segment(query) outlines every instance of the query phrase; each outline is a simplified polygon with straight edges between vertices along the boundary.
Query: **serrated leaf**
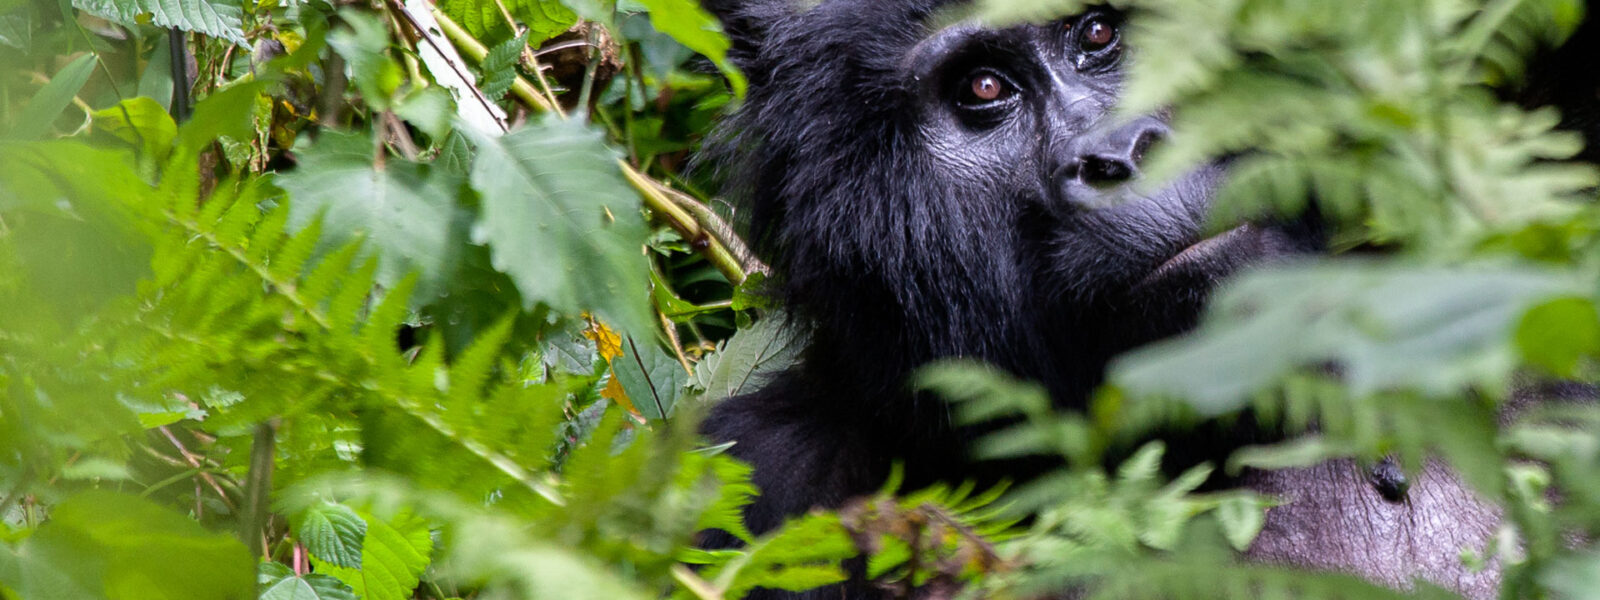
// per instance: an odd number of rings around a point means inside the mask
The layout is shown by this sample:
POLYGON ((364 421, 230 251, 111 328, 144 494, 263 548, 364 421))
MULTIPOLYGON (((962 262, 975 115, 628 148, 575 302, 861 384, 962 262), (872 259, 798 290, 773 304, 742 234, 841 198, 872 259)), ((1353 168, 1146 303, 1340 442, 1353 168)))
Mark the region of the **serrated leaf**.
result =
POLYGON ((527 48, 527 32, 496 45, 488 53, 480 65, 484 76, 480 86, 481 91, 490 99, 498 101, 510 90, 518 74, 516 68, 523 50, 527 48))
POLYGON ((344 244, 361 237, 376 251, 379 261, 378 282, 390 287, 408 272, 415 271, 427 276, 418 283, 423 294, 441 294, 454 271, 457 244, 452 244, 451 231, 458 214, 453 203, 458 185, 450 177, 398 159, 390 159, 380 168, 374 164, 370 137, 329 131, 301 156, 300 167, 277 178, 277 184, 291 194, 289 227, 300 231, 320 213, 326 244, 344 244))
POLYGON ((695 398, 711 402, 753 390, 767 377, 784 369, 797 359, 801 347, 780 316, 774 314, 735 334, 715 353, 705 358, 697 366, 690 382, 695 398))
POLYGON ((420 576, 429 564, 432 551, 432 542, 427 522, 404 512, 386 521, 363 512, 358 514, 368 523, 367 535, 362 548, 362 568, 356 569, 334 565, 313 557, 313 563, 318 571, 336 577, 354 590, 356 596, 365 600, 405 600, 417 586, 420 576))
POLYGON ((629 334, 648 339, 655 325, 648 309, 648 272, 642 249, 648 233, 639 210, 639 200, 622 176, 615 152, 604 143, 601 135, 580 122, 547 115, 535 123, 499 138, 475 131, 478 154, 470 180, 482 197, 482 217, 472 231, 474 241, 489 245, 494 268, 511 276, 527 303, 543 302, 560 313, 575 314, 590 309, 629 334))
POLYGON ((648 419, 662 419, 671 414, 688 374, 677 360, 653 344, 640 345, 630 338, 624 343, 624 354, 614 359, 611 364, 614 375, 636 409, 648 419))
MULTIPOLYGON (((556 0, 503 0, 504 7, 519 24, 527 28, 528 39, 535 44, 545 41, 571 28, 577 21, 577 15, 556 0)), ((511 33, 496 3, 477 0, 441 0, 438 4, 439 9, 479 39, 499 39, 511 33)))
POLYGON ((276 563, 266 563, 262 566, 260 575, 262 590, 258 600, 356 600, 357 596, 352 588, 336 578, 328 575, 317 573, 298 575, 283 565, 276 563))
POLYGON ((329 502, 318 505, 314 505, 291 517, 290 525, 295 536, 313 556, 336 566, 355 568, 361 568, 363 544, 368 528, 367 522, 349 507, 336 503, 329 502))
POLYGON ((242 27, 243 10, 239 3, 226 0, 73 0, 72 6, 100 17, 128 26, 132 26, 142 22, 148 22, 158 26, 196 32, 227 40, 242 46, 248 45, 242 27))

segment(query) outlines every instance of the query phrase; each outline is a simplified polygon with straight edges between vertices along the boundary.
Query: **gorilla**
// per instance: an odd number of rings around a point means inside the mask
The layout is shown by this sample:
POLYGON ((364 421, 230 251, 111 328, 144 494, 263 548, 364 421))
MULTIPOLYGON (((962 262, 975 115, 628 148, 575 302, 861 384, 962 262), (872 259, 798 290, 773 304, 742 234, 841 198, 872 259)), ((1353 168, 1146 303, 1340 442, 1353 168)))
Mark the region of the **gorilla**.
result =
MULTIPOLYGON (((752 464, 761 495, 745 514, 751 531, 762 532, 815 507, 833 507, 878 488, 898 461, 908 490, 941 481, 991 481, 1027 471, 973 461, 963 449, 980 431, 951 424, 943 401, 912 389, 907 377, 930 361, 957 356, 981 360, 1043 385, 1060 406, 1083 406, 1111 358, 1127 349, 1191 328, 1210 288, 1241 266, 1321 249, 1315 218, 1248 225, 1202 240, 1202 227, 1222 166, 1199 168, 1152 192, 1131 187, 1146 151, 1171 133, 1163 114, 1115 118, 1124 69, 1123 14, 1105 7, 1051 23, 994 29, 964 21, 941 27, 936 18, 953 0, 703 0, 733 41, 731 55, 750 81, 748 96, 708 148, 758 252, 773 267, 772 289, 808 342, 799 362, 752 393, 718 403, 702 426, 709 439, 736 442, 729 452, 752 464)), ((1497 527, 1496 511, 1480 502, 1442 465, 1430 465, 1411 484, 1409 501, 1396 503, 1352 463, 1336 462, 1314 468, 1246 475, 1238 484, 1286 497, 1249 553, 1255 559, 1351 572, 1397 587, 1422 577, 1477 598, 1494 596, 1497 571, 1469 572, 1457 559, 1462 548, 1480 548, 1497 527)), ((758 591, 763 598, 873 598, 878 593, 858 581, 797 595, 758 591)))

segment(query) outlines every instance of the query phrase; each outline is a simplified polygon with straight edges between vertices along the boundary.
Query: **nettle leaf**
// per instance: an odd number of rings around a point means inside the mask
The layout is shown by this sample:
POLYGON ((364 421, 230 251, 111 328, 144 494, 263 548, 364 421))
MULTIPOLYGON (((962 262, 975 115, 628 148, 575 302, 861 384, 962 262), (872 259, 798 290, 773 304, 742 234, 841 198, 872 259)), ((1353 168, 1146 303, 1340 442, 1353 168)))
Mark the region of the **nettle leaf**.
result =
POLYGON ((688 374, 675 358, 653 344, 639 344, 630 338, 625 341, 623 355, 614 359, 611 363, 614 375, 622 386, 632 404, 646 417, 652 419, 662 419, 671 414, 688 374))
POLYGON ((289 227, 298 232, 321 215, 327 244, 340 245, 364 237, 379 254, 378 282, 391 287, 412 270, 423 274, 417 286, 422 297, 443 293, 456 265, 458 244, 452 243, 452 227, 458 220, 454 201, 459 185, 453 178, 420 165, 390 158, 381 167, 373 162, 373 144, 366 134, 326 131, 310 149, 301 154, 298 168, 277 178, 276 183, 291 194, 289 227))
POLYGON ((1449 395, 1474 384, 1502 388, 1515 361, 1510 342, 1516 321, 1537 301, 1577 291, 1579 286, 1558 274, 1541 270, 1400 267, 1358 262, 1325 262, 1267 269, 1251 273, 1221 292, 1208 309, 1205 322, 1195 334, 1137 351, 1116 361, 1111 368, 1112 381, 1135 394, 1183 398, 1203 415, 1217 415, 1241 408, 1256 393, 1300 368, 1336 364, 1341 377, 1356 395, 1396 389, 1415 389, 1429 395, 1449 395))
POLYGON ((304 575, 297 575, 286 566, 279 563, 268 562, 261 565, 260 582, 262 590, 258 600, 356 600, 357 596, 352 588, 336 578, 325 574, 315 573, 304 575))
MULTIPOLYGON (((542 42, 566 31, 576 24, 578 16, 557 0, 506 0, 501 3, 516 21, 526 28, 528 39, 535 43, 542 42)), ((497 3, 478 0, 440 0, 437 7, 479 39, 495 39, 511 34, 497 3)))
POLYGON ((129 26, 144 22, 160 26, 196 32, 226 40, 242 46, 248 45, 242 27, 243 11, 240 2, 224 0, 72 0, 73 6, 97 16, 129 26))
POLYGON ((481 64, 483 79, 479 89, 490 99, 498 101, 510 90, 518 74, 516 68, 522 52, 527 46, 528 33, 524 33, 495 46, 489 51, 481 64))
POLYGON ((367 536, 363 545, 360 569, 338 566, 312 556, 312 562, 318 572, 333 576, 352 587, 356 596, 368 600, 406 600, 420 581, 420 576, 430 563, 430 556, 433 549, 429 526, 425 520, 408 513, 401 513, 386 522, 362 511, 360 515, 368 525, 367 536))
POLYGON ((707 401, 715 401, 752 390, 764 382, 764 378, 785 369, 798 358, 802 346, 786 326, 782 317, 774 313, 746 329, 742 329, 721 345, 716 353, 707 356, 698 363, 694 373, 688 382, 693 397, 707 401))
POLYGON ((704 10, 696 0, 639 0, 649 11, 651 24, 657 30, 670 36, 678 42, 710 59, 726 77, 738 96, 744 96, 747 82, 742 74, 726 58, 731 45, 717 19, 704 10))
POLYGON ((352 509, 341 504, 328 502, 320 505, 314 505, 290 517, 290 524, 295 537, 301 541, 312 555, 331 564, 343 567, 361 568, 363 541, 367 533, 367 523, 352 509))
POLYGON ((642 248, 649 233, 639 209, 639 199, 623 178, 615 151, 607 146, 599 133, 576 120, 568 121, 550 115, 521 129, 499 137, 472 131, 479 152, 470 179, 482 197, 482 216, 472 232, 473 241, 489 245, 494 268, 511 276, 527 303, 543 302, 560 313, 574 314, 591 309, 629 334, 649 339, 654 323, 648 308, 648 270, 642 248))

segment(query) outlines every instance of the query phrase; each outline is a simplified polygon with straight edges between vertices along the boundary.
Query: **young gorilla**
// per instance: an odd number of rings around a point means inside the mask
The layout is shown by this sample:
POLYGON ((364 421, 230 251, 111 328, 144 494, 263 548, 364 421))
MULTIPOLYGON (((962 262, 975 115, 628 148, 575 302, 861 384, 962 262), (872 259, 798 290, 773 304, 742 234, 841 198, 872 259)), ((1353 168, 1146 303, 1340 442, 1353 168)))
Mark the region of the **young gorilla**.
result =
MULTIPOLYGON (((746 513, 751 530, 763 531, 814 507, 832 507, 880 487, 895 460, 903 462, 908 490, 938 481, 987 480, 1014 474, 971 461, 963 449, 975 432, 950 425, 943 402, 911 391, 906 380, 916 367, 947 356, 980 359, 1044 384, 1059 404, 1080 407, 1111 357, 1134 346, 1190 328, 1211 285, 1243 264, 1317 248, 1314 234, 1282 227, 1245 226, 1201 242, 1200 235, 1217 169, 1200 169, 1149 195, 1136 194, 1125 183, 1137 176, 1144 151, 1170 132, 1160 116, 1113 122, 1123 70, 1120 15, 1104 8, 1055 23, 991 30, 967 22, 938 29, 930 23, 949 0, 704 0, 734 40, 733 55, 751 81, 745 105, 727 122, 717 155, 759 250, 776 271, 776 292, 810 341, 800 363, 751 395, 732 398, 716 407, 703 428, 712 439, 737 441, 730 452, 753 464, 762 496, 746 513)), ((1386 503, 1364 474, 1347 462, 1252 476, 1245 483, 1295 502, 1275 510, 1251 554, 1258 559, 1354 572, 1397 587, 1421 576, 1476 597, 1493 596, 1497 572, 1470 573, 1458 564, 1461 548, 1481 548, 1497 519, 1443 468, 1429 467, 1412 485, 1408 503, 1386 503)), ((856 583, 803 594, 805 598, 877 597, 856 583)))

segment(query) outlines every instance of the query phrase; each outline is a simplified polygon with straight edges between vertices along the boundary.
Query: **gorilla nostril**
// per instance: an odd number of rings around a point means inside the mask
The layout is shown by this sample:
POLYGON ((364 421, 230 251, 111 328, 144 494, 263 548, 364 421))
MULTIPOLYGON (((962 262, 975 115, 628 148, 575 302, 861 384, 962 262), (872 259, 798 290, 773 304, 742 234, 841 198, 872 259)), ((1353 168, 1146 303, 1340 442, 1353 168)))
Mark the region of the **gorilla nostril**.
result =
POLYGON ((1134 164, 1126 158, 1101 155, 1087 155, 1080 158, 1078 173, 1078 178, 1085 183, 1096 186, 1120 184, 1133 178, 1136 172, 1134 164))
POLYGON ((1165 139, 1165 134, 1161 129, 1151 128, 1140 132, 1135 140, 1130 152, 1132 162, 1136 165, 1143 164, 1144 159, 1150 148, 1165 139))

